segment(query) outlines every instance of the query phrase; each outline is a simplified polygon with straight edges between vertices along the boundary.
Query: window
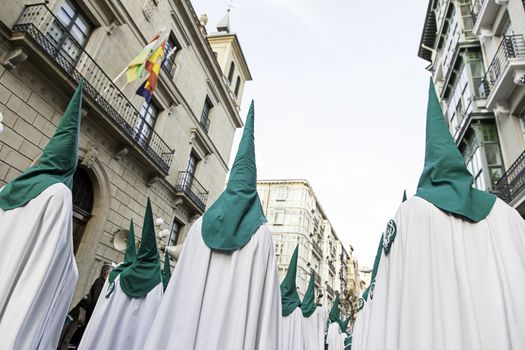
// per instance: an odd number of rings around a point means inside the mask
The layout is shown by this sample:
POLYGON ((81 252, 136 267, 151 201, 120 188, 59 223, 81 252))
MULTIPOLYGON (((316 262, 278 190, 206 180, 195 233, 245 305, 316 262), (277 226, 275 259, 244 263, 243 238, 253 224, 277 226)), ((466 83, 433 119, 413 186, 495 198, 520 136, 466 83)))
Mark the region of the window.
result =
POLYGON ((187 190, 191 189, 197 165, 199 161, 199 158, 195 155, 196 154, 192 151, 189 158, 186 171, 183 182, 183 187, 187 190))
POLYGON ((169 246, 173 246, 177 245, 179 235, 184 225, 176 219, 174 219, 173 223, 169 237, 167 245, 169 246))
POLYGON ((74 63, 79 59, 82 49, 86 44, 93 29, 93 25, 81 11, 73 1, 69 0, 65 0, 55 16, 59 19, 53 21, 47 31, 46 36, 56 49, 69 60, 74 63))
POLYGON ((467 168, 474 178, 474 187, 481 190, 486 190, 486 185, 482 172, 481 148, 477 147, 472 157, 467 164, 467 168))
POLYGON ((487 166, 489 174, 488 173, 491 186, 495 186, 496 182, 500 179, 503 174, 503 163, 500 149, 499 140, 496 127, 494 123, 483 123, 481 126, 481 130, 486 159, 487 166))
POLYGON ((283 225, 284 223, 285 210, 283 209, 276 209, 273 214, 273 225, 283 225))
POLYGON ((209 119, 209 115, 210 111, 213 107, 213 105, 208 97, 206 97, 202 112, 201 114, 200 123, 206 132, 208 132, 209 124, 210 123, 209 119))
POLYGON ((144 101, 144 102, 140 111, 140 118, 137 118, 134 129, 135 133, 135 138, 140 142, 147 144, 151 137, 158 114, 158 109, 153 105, 155 104, 144 101))
POLYGON ((175 39, 171 34, 166 43, 165 50, 165 56, 163 60, 162 67, 170 76, 172 74, 172 70, 175 65, 175 59, 176 55, 180 50, 180 45, 176 39, 175 39))
POLYGON ((232 83, 235 67, 235 65, 233 61, 232 61, 229 69, 228 76, 228 80, 230 83, 230 84, 232 83))
POLYGON ((187 172, 193 175, 195 174, 195 171, 197 164, 199 160, 197 156, 196 156, 194 152, 191 152, 190 155, 188 162, 187 168, 187 172))
POLYGON ((237 77, 234 93, 237 98, 238 96, 240 85, 240 77, 237 77))
POLYGON ((273 193, 274 193, 274 199, 278 201, 283 201, 287 199, 287 187, 276 187, 273 193))

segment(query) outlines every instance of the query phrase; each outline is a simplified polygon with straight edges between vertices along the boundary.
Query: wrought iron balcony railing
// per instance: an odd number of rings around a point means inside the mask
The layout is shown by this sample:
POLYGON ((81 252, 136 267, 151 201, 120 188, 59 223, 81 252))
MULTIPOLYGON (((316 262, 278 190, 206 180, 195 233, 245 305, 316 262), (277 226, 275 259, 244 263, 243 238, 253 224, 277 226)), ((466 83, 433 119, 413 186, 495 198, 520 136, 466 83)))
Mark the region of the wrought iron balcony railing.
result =
POLYGON ((326 287, 327 293, 331 296, 333 297, 334 296, 334 292, 333 288, 329 285, 327 283, 326 287))
POLYGON ((197 206, 197 207, 203 211, 205 210, 208 195, 208 191, 197 181, 192 173, 185 171, 180 171, 178 177, 176 188, 177 191, 185 193, 197 206))
POLYGON ((520 196, 525 190, 525 152, 523 152, 517 159, 509 168, 506 172, 498 181, 495 186, 498 197, 508 203, 513 202, 511 201, 520 196))
POLYGON ((84 93, 93 99, 98 106, 106 113, 113 124, 127 135, 130 140, 146 153, 149 158, 167 174, 172 161, 174 152, 155 131, 146 126, 149 125, 140 113, 97 63, 65 28, 60 21, 44 3, 25 5, 24 9, 13 28, 13 32, 22 32, 29 36, 58 66, 71 79, 77 83, 82 79, 84 80, 84 93))
POLYGON ((322 251, 318 243, 313 239, 312 238, 311 242, 313 250, 321 259, 322 256, 322 251))
POLYGON ((502 40, 490 65, 489 66, 485 75, 481 82, 479 89, 482 97, 487 98, 493 90, 503 72, 507 67, 510 60, 517 58, 525 58, 525 42, 522 35, 511 35, 509 36, 503 36, 502 40))
POLYGON ((313 271, 315 282, 316 283, 319 285, 320 285, 321 281, 319 274, 314 271, 313 271))
POLYGON ((335 267, 332 262, 329 261, 328 264, 331 271, 335 274, 335 267))

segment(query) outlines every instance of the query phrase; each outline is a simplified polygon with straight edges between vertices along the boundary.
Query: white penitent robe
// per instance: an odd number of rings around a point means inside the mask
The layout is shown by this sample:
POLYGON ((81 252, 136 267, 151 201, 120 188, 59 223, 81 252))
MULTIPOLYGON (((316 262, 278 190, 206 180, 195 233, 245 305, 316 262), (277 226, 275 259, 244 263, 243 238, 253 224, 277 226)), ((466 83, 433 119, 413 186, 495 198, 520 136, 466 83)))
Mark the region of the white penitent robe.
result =
POLYGON ((0 274, 2 281, 0 285, 0 349, 55 349, 57 345, 77 282, 78 272, 74 257, 72 237, 72 196, 70 191, 64 184, 56 184, 49 187, 23 207, 6 211, 0 210, 0 274))
POLYGON ((303 319, 301 308, 297 307, 289 316, 281 317, 281 326, 282 348, 284 350, 289 350, 304 349, 304 338, 302 325, 303 319))
POLYGON ((326 344, 328 345, 328 350, 344 350, 344 339, 342 336, 341 328, 339 324, 337 322, 333 322, 329 324, 328 329, 326 340, 326 344))
POLYGON ((140 298, 131 298, 123 292, 120 286, 120 277, 117 277, 114 282, 114 289, 107 299, 108 288, 103 289, 94 310, 79 346, 79 350, 106 349, 142 350, 145 346, 146 340, 151 330, 150 328, 161 302, 163 294, 163 287, 161 282, 144 297, 140 298))
POLYGON ((328 317, 328 310, 323 307, 317 307, 311 316, 307 318, 303 317, 302 321, 304 342, 304 350, 324 350, 325 337, 327 321, 328 317))
POLYGON ((486 350, 525 349, 525 254, 525 222, 516 211, 498 199, 487 217, 478 223, 471 223, 441 211, 424 199, 413 197, 401 205, 393 220, 397 226, 397 233, 388 256, 381 257, 373 295, 364 308, 366 312, 356 327, 353 338, 353 350, 443 350, 482 349, 486 350))
POLYGON ((191 228, 151 330, 145 349, 149 350, 180 349, 205 350, 216 349, 254 349, 267 350, 280 349, 281 303, 278 277, 271 233, 266 225, 262 225, 243 248, 231 253, 224 253, 213 251, 204 243, 201 233, 202 217, 191 228))

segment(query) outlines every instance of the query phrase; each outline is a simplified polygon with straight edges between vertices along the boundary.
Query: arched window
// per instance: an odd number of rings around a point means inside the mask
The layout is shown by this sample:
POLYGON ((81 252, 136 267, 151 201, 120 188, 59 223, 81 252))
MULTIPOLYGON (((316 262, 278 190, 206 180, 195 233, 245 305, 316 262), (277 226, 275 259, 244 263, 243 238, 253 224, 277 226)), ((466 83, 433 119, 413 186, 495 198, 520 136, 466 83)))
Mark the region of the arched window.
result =
POLYGON ((233 61, 232 61, 229 69, 228 76, 228 80, 230 83, 231 85, 233 77, 235 68, 235 65, 233 61))
POLYGON ((234 93, 236 97, 238 96, 240 85, 240 77, 237 77, 234 93))

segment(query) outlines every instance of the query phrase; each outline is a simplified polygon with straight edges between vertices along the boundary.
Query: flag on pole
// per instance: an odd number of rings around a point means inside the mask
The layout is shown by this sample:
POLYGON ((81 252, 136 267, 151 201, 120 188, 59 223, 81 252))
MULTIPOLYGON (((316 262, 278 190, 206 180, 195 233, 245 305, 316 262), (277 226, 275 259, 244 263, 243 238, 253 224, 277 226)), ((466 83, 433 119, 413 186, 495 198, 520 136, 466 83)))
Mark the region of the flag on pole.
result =
POLYGON ((143 73, 147 69, 146 65, 148 61, 151 57, 158 49, 161 44, 166 41, 167 37, 167 33, 163 30, 154 36, 149 42, 141 51, 128 65, 126 71, 127 83, 131 82, 142 77, 143 73))
POLYGON ((163 61, 163 59, 167 38, 167 36, 165 36, 159 46, 147 60, 145 63, 145 70, 149 72, 147 80, 137 89, 136 94, 144 97, 148 104, 150 102, 155 88, 157 84, 158 78, 163 61))

